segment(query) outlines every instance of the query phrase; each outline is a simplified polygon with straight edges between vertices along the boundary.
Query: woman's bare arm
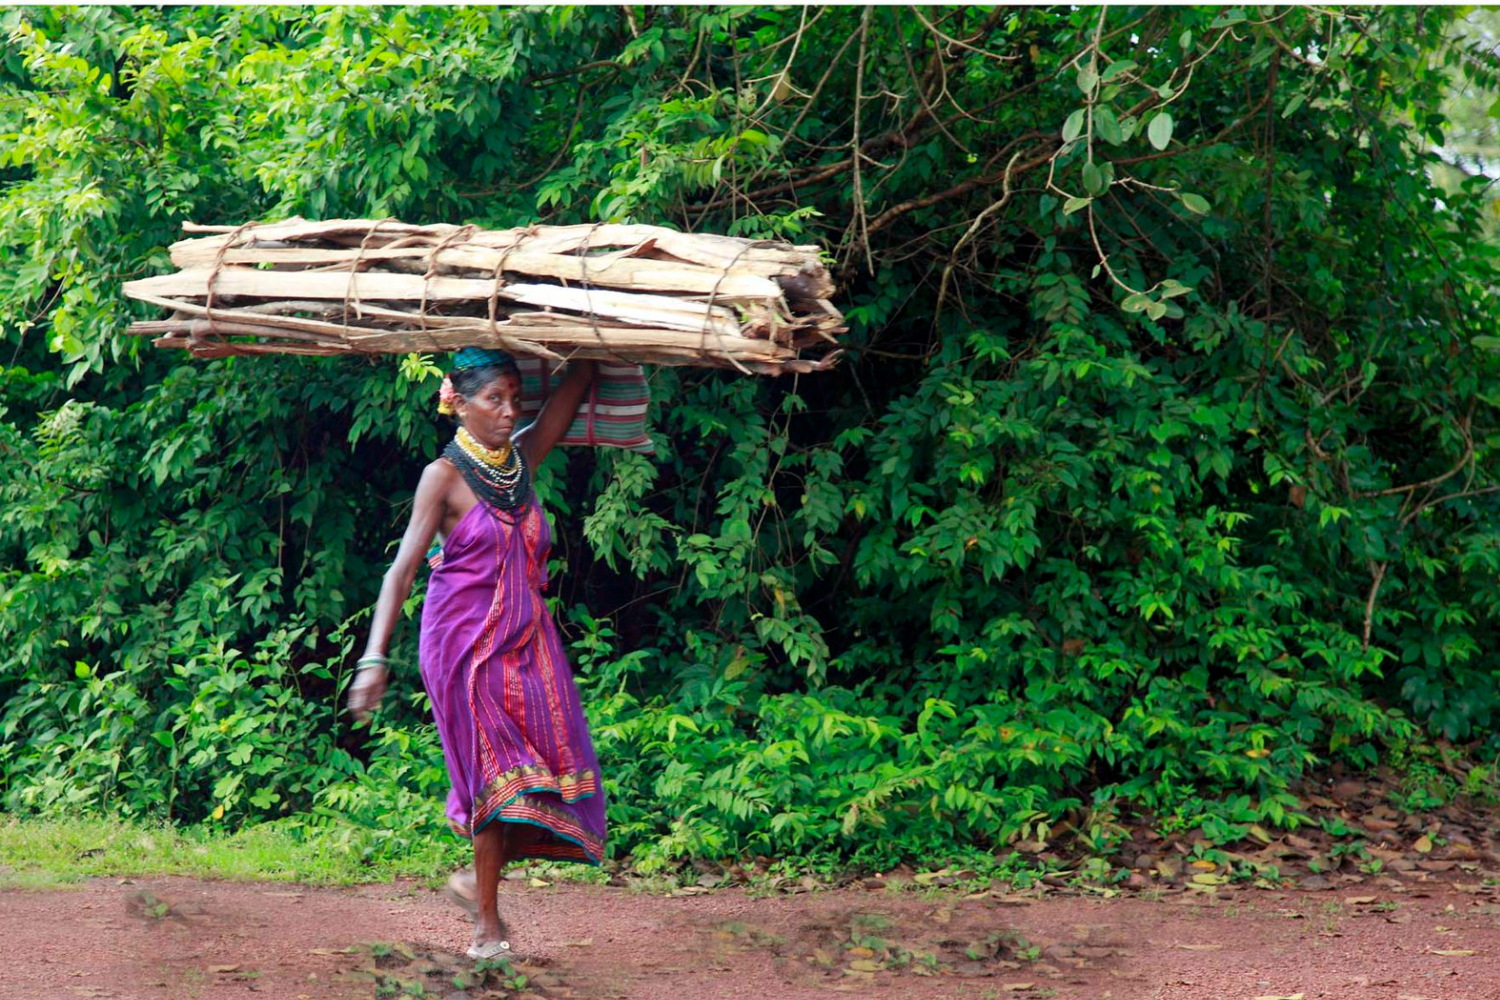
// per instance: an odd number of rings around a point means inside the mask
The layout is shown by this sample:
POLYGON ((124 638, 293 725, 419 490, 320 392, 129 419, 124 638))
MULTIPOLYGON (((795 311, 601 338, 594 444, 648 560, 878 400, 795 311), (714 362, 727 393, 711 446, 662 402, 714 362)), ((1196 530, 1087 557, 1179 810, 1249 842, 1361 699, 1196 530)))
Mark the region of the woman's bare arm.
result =
POLYGON ((591 360, 577 360, 569 363, 567 374, 563 381, 547 399, 535 421, 514 435, 514 442, 521 449, 527 463, 533 467, 541 462, 566 432, 573 420, 596 373, 596 363, 591 360))
MULTIPOLYGON (((412 514, 394 560, 384 577, 373 615, 365 657, 385 657, 403 605, 410 593, 420 566, 442 522, 452 478, 457 473, 446 463, 440 460, 432 463, 424 470, 415 495, 412 514)), ((382 661, 373 666, 362 666, 349 690, 348 701, 350 710, 358 719, 364 719, 378 706, 388 683, 387 671, 382 661)))

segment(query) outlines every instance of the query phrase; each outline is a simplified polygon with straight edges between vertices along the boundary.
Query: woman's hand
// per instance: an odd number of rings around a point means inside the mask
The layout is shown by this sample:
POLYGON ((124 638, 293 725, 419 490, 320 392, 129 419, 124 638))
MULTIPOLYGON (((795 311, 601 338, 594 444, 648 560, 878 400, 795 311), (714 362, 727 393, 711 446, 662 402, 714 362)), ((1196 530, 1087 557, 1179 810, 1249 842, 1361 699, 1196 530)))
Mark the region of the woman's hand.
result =
POLYGON ((388 673, 385 664, 360 666, 348 692, 347 702, 350 711, 358 721, 366 721, 374 710, 378 708, 388 684, 388 673))
POLYGON ((547 398, 536 419, 513 435, 513 442, 521 449, 528 464, 535 469, 567 431, 578 411, 596 374, 598 364, 592 360, 575 360, 568 363, 568 370, 563 380, 547 398))

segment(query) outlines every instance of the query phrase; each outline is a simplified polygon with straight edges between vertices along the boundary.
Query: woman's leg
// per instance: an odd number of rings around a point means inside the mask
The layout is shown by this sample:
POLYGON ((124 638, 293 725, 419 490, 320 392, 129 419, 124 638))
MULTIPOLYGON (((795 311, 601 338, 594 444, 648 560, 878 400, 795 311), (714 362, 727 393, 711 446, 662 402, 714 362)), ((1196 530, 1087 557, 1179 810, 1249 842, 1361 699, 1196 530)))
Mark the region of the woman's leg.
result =
POLYGON ((495 819, 473 835, 477 912, 475 920, 474 943, 480 945, 505 939, 505 930, 498 913, 497 891, 500 874, 513 853, 506 823, 495 819))

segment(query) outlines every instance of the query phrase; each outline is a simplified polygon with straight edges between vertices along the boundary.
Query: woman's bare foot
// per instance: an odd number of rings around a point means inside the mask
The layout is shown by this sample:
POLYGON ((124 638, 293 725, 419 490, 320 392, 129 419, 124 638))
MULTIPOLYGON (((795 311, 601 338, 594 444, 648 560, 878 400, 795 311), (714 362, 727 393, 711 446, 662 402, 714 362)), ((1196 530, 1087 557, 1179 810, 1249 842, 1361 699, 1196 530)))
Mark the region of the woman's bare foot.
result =
POLYGON ((468 953, 469 957, 477 959, 514 958, 508 939, 508 929, 504 921, 496 914, 489 919, 481 915, 478 900, 477 876, 470 870, 460 870, 451 876, 445 888, 445 895, 474 919, 475 925, 472 943, 468 953))
POLYGON ((482 918, 476 918, 472 943, 469 954, 474 957, 512 957, 510 944, 508 940, 508 932, 503 920, 497 918, 492 921, 488 921, 482 918))

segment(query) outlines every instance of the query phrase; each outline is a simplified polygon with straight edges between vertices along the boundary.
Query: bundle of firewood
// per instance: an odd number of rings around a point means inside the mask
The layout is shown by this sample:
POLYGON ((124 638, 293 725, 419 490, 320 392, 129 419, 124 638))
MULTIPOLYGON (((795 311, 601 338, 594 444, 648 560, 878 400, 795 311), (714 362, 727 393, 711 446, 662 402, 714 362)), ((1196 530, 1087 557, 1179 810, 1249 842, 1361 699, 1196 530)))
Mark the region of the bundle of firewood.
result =
POLYGON ((272 353, 326 355, 449 351, 474 344, 558 361, 573 357, 672 365, 707 365, 765 374, 819 370, 834 362, 843 317, 830 301, 835 290, 815 247, 675 231, 653 226, 604 224, 488 230, 456 225, 417 226, 389 220, 291 221, 233 227, 185 225, 187 233, 206 234, 172 244, 171 261, 180 271, 125 283, 126 295, 173 311, 170 319, 132 324, 132 334, 154 335, 156 346, 184 348, 207 357, 272 353))

